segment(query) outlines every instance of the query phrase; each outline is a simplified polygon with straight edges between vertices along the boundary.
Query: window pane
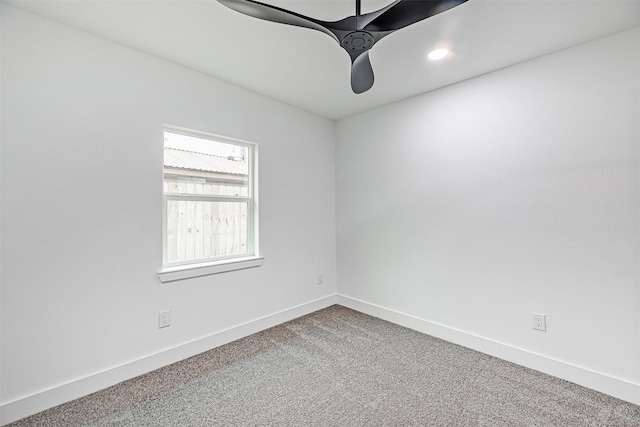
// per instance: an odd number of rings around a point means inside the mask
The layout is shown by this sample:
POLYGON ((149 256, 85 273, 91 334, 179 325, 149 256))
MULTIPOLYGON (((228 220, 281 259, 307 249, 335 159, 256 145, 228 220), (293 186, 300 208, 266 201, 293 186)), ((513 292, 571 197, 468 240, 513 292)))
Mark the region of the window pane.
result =
POLYGON ((206 139, 165 132, 164 159, 164 193, 199 194, 242 196, 249 196, 249 147, 206 139))
POLYGON ((186 261, 208 258, 247 254, 248 250, 248 223, 247 219, 248 203, 244 202, 216 202, 172 200, 167 200, 167 236, 167 262, 186 261))

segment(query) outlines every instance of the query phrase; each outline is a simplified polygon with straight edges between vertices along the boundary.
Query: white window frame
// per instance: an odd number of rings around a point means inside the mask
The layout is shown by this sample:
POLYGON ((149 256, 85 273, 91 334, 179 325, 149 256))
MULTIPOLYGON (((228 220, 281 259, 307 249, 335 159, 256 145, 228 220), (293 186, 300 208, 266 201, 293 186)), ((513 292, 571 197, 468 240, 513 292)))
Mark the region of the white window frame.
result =
MULTIPOLYGON (((162 268, 158 274, 161 283, 189 278, 261 266, 263 261, 259 251, 258 200, 258 144, 233 138, 172 126, 163 126, 163 133, 168 132, 218 142, 240 146, 248 148, 249 154, 248 171, 248 196, 202 195, 171 193, 162 192, 162 268), (183 261, 167 262, 167 208, 169 200, 184 200, 218 202, 232 202, 247 203, 247 252, 243 254, 220 257, 214 257, 183 261)), ((162 177, 164 183, 164 163, 162 177)))

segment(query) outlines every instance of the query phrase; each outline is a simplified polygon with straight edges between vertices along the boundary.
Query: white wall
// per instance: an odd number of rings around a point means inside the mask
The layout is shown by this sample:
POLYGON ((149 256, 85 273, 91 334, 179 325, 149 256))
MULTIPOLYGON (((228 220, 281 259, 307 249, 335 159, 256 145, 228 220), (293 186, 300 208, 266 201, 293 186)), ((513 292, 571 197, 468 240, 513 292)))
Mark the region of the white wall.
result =
POLYGON ((2 5, 2 323, 1 398, 4 422, 102 387, 228 340, 336 302, 334 141, 334 123, 160 59, 9 7, 2 5), (263 267, 163 284, 156 277, 161 265, 162 124, 169 124, 257 142, 260 149, 260 217, 262 252, 265 257, 263 267), (172 327, 157 330, 157 312, 168 308, 172 309, 172 327), (316 273, 324 273, 325 285, 316 285, 316 273))
POLYGON ((640 99, 640 31, 636 29, 521 64, 337 122, 337 179, 339 302, 586 385, 640 404, 640 99), (532 312, 547 314, 548 332, 532 331, 532 312))

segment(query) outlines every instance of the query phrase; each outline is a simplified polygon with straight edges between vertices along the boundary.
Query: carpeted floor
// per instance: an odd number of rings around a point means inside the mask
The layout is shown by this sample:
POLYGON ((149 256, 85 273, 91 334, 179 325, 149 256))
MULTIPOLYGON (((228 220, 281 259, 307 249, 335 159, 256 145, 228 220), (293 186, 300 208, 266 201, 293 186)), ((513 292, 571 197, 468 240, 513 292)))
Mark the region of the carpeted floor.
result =
POLYGON ((74 401, 11 424, 12 427, 27 426, 154 426, 545 426, 640 426, 640 407, 544 374, 509 363, 339 306, 333 306, 74 401))

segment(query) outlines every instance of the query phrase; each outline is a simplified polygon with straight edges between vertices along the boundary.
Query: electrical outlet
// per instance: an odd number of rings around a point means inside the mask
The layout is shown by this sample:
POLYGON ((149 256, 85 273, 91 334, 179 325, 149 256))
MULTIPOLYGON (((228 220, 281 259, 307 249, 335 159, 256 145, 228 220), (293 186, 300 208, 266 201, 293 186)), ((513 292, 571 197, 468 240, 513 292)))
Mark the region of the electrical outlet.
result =
POLYGON ((532 313, 533 321, 533 329, 535 330, 546 331, 546 315, 537 313, 532 313))
POLYGON ((158 328, 164 328, 170 326, 171 322, 171 310, 166 310, 158 313, 158 328))
POLYGON ((317 284, 323 284, 324 282, 324 278, 322 273, 318 273, 320 274, 317 274, 317 284))

